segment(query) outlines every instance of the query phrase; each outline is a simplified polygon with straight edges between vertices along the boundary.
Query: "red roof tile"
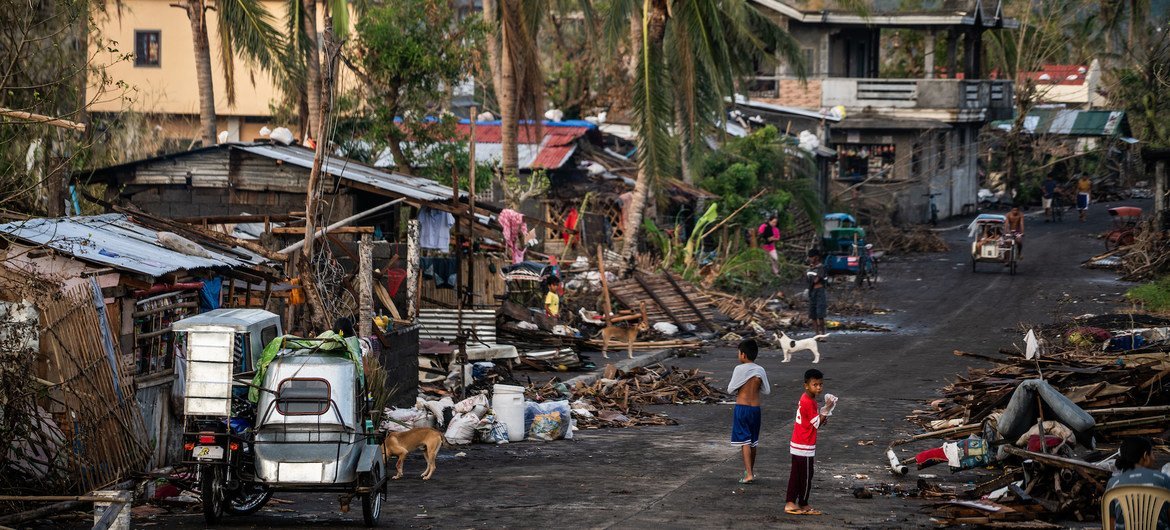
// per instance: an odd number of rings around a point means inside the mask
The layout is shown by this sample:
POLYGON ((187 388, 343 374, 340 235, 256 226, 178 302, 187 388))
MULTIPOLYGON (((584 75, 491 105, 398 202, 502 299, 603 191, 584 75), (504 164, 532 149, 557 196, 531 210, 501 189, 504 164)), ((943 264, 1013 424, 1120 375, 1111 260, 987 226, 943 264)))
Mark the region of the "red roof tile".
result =
MULTIPOLYGON (((535 144, 540 143, 542 146, 532 163, 532 167, 536 168, 553 169, 560 168, 575 149, 575 142, 588 132, 588 128, 580 126, 543 125, 543 137, 541 142, 536 141, 535 125, 520 125, 518 131, 518 144, 535 144)), ((501 124, 477 124, 475 134, 476 143, 502 143, 501 124)), ((464 140, 470 136, 470 124, 459 123, 456 127, 456 134, 464 140)))
POLYGON ((1043 65, 1038 71, 1022 72, 1018 75, 1022 79, 1030 79, 1039 84, 1064 85, 1081 85, 1085 83, 1085 75, 1089 69, 1080 65, 1043 65))

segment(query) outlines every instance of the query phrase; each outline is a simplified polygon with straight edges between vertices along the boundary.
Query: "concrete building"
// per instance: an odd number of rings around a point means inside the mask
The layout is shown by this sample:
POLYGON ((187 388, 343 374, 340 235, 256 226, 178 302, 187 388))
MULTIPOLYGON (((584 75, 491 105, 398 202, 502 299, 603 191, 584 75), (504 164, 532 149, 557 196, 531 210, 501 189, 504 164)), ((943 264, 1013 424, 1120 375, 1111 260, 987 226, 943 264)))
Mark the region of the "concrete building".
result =
POLYGON ((800 80, 794 67, 781 61, 763 65, 750 93, 753 99, 777 105, 823 111, 836 108, 845 118, 829 125, 823 144, 838 152, 835 182, 855 187, 860 196, 879 193, 896 221, 917 222, 927 219, 931 193, 942 217, 973 211, 977 202, 979 129, 990 120, 1011 115, 1012 82, 982 78, 983 32, 1016 26, 1002 16, 1000 1, 991 0, 946 0, 930 3, 935 7, 906 11, 896 2, 870 0, 865 14, 841 7, 839 2, 802 0, 752 0, 759 8, 787 29, 798 42, 807 67, 807 80, 800 80), (884 78, 881 69, 882 50, 891 46, 889 30, 910 29, 927 35, 923 78, 884 78), (948 57, 947 64, 936 65, 936 57, 948 57), (949 78, 940 78, 939 71, 952 72, 949 78))
MULTIPOLYGON (((90 55, 113 83, 123 82, 132 89, 127 93, 128 101, 118 97, 99 97, 89 105, 88 110, 95 113, 141 112, 149 116, 148 123, 159 128, 162 137, 178 139, 199 139, 199 97, 191 26, 185 11, 172 6, 172 0, 123 0, 106 4, 106 11, 95 18, 96 30, 106 39, 117 43, 116 50, 108 50, 94 42, 90 42, 90 55), (129 59, 123 59, 124 54, 134 54, 129 59)), ((256 65, 249 65, 237 55, 235 61, 235 103, 228 105, 223 74, 218 60, 222 51, 214 12, 208 12, 207 19, 217 118, 217 131, 228 131, 228 141, 253 141, 259 138, 261 128, 288 127, 299 136, 295 123, 278 123, 273 120, 271 107, 281 105, 283 96, 270 75, 256 65)), ((288 3, 280 0, 260 0, 273 18, 273 25, 278 29, 284 28, 288 3)), ((339 75, 339 87, 356 82, 353 75, 339 75)), ((103 72, 91 71, 91 88, 97 84, 93 76, 103 72)))

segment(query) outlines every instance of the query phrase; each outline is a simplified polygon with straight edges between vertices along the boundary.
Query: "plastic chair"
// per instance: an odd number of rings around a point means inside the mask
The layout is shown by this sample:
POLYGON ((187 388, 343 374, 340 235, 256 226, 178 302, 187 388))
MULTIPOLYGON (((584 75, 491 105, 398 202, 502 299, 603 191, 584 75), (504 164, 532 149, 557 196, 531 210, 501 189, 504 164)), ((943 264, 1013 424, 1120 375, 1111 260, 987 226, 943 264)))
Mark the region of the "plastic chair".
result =
POLYGON ((1151 486, 1122 486, 1106 491, 1102 498, 1101 505, 1102 513, 1101 517, 1103 530, 1115 530, 1115 524, 1113 520, 1111 506, 1113 501, 1117 501, 1120 507, 1122 520, 1126 530, 1156 530, 1163 505, 1170 503, 1170 491, 1159 487, 1151 486))

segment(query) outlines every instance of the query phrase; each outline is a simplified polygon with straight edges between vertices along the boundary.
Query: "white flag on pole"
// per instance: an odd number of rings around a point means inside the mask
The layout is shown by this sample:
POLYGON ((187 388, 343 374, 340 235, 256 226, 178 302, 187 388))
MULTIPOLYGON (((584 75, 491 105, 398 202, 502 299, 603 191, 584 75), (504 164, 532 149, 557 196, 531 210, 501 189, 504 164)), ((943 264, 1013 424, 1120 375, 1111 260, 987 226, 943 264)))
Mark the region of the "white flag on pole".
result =
POLYGON ((1025 337, 1026 348, 1025 353, 1026 359, 1030 360, 1036 357, 1039 353, 1039 345, 1034 330, 1029 330, 1025 337))

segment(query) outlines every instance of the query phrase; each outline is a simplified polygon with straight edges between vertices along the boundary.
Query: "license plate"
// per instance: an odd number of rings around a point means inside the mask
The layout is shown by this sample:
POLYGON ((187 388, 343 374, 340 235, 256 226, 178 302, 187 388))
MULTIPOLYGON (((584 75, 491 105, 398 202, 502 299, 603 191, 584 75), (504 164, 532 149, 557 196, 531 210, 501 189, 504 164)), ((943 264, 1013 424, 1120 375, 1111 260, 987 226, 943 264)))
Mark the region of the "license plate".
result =
POLYGON ((197 446, 193 448, 192 453, 193 458, 200 460, 221 460, 224 456, 224 448, 219 446, 197 446))

